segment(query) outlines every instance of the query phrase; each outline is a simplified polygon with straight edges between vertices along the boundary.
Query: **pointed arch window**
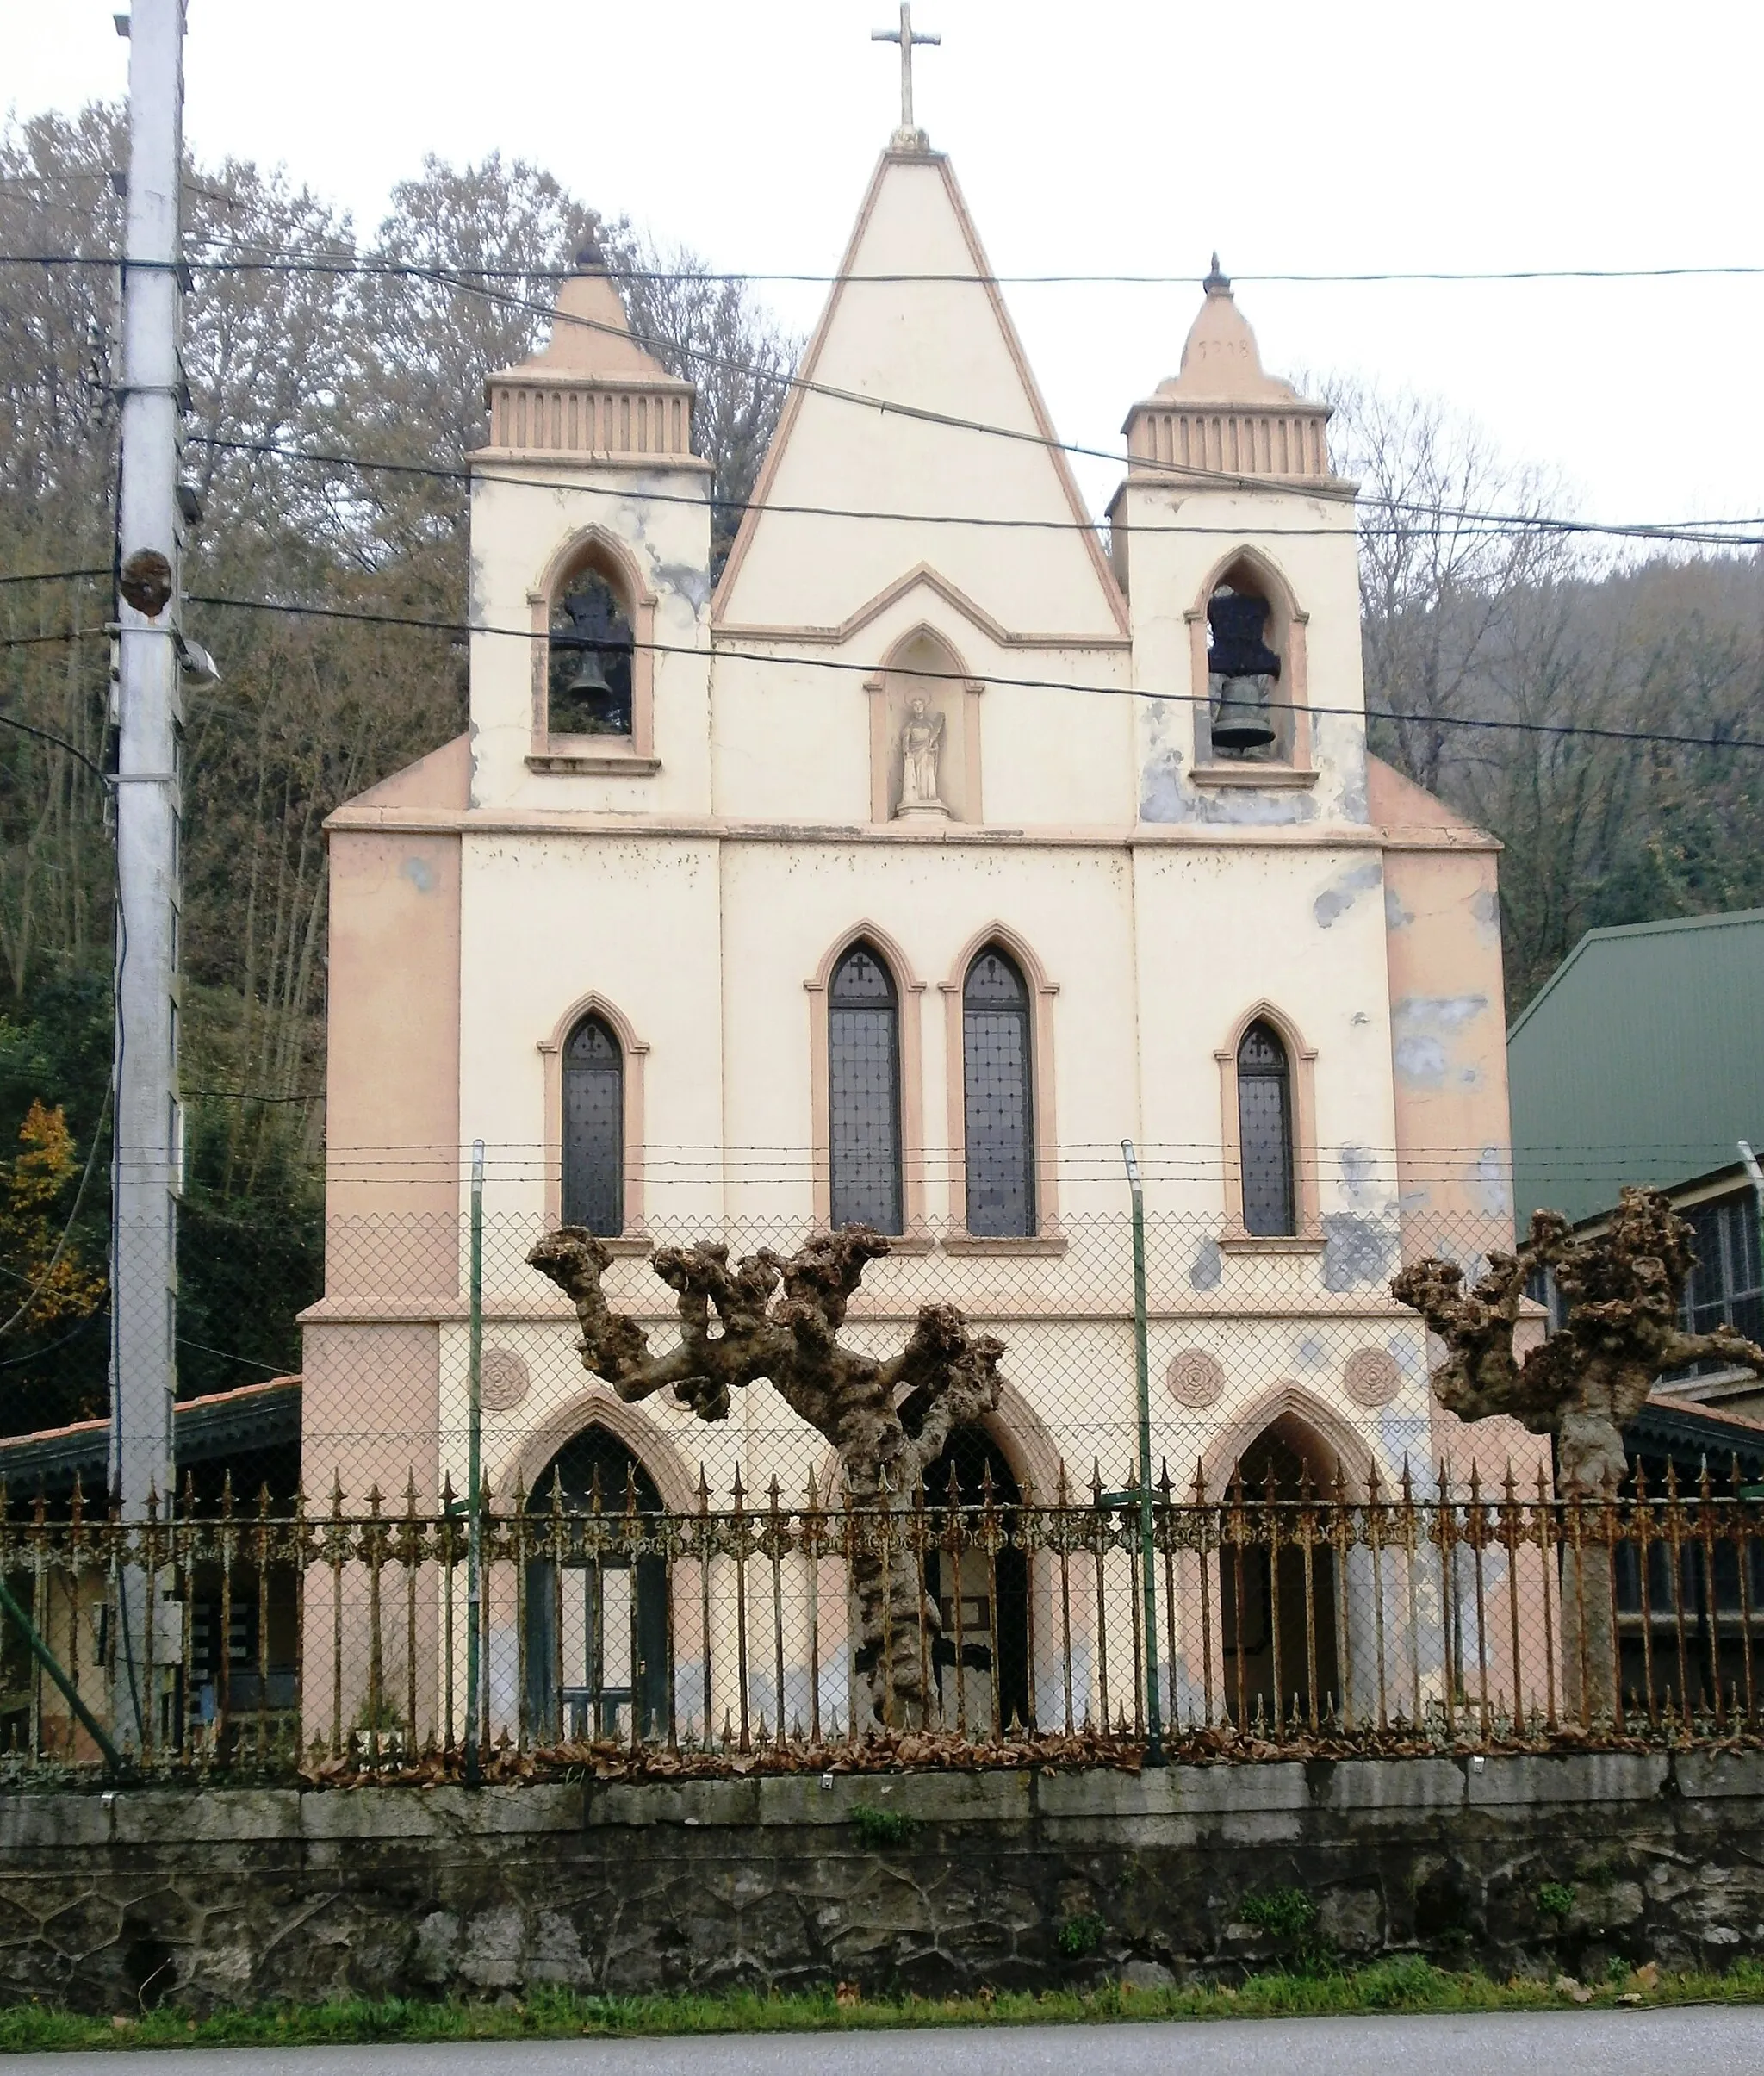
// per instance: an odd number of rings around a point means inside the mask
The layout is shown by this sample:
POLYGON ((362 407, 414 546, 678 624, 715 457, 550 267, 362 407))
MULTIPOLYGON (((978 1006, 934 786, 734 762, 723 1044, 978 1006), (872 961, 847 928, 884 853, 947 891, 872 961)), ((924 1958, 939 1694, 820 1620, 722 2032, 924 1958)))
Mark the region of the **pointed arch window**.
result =
POLYGON ((576 1024, 565 1045, 563 1064, 562 1221, 604 1236, 617 1236, 624 1231, 624 1102, 625 1064, 623 1049, 607 1022, 591 1013, 576 1024))
POLYGON ((904 1230, 899 1004, 895 982, 886 963, 871 945, 860 942, 846 953, 833 975, 828 998, 829 1200, 831 1225, 868 1224, 885 1234, 898 1234, 904 1230))
POLYGON ((1035 1162, 1030 996, 1020 969, 1000 948, 991 945, 973 959, 963 985, 962 1017, 966 1232, 977 1237, 1030 1237, 1036 1232, 1035 1162))
POLYGON ((1258 1020, 1244 1033, 1236 1058, 1244 1228, 1254 1237, 1292 1236, 1297 1232, 1296 1220, 1291 1072, 1286 1048, 1270 1023, 1258 1020))

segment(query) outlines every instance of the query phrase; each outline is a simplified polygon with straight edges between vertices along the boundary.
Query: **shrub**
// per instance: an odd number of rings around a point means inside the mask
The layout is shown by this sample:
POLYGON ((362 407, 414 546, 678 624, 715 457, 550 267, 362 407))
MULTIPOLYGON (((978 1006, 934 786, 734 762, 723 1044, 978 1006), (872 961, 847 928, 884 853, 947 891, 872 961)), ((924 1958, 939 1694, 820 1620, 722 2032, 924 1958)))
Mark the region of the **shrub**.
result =
POLYGON ((1103 1919, 1091 1912, 1068 1917, 1062 1924, 1057 1935, 1057 1944, 1061 1954, 1070 1958, 1082 1958, 1096 1952, 1107 1929, 1103 1919))
POLYGON ((1303 1891, 1293 1886, 1254 1893, 1243 1900, 1239 1909, 1243 1920, 1285 1942, 1301 1940, 1314 1927, 1319 1913, 1315 1901, 1303 1891))
POLYGON ((916 1820, 908 1813, 859 1803, 853 1806, 850 1819, 860 1843, 869 1850, 881 1850, 906 1844, 916 1829, 916 1820))
POLYGON ((1536 1892, 1536 1903, 1540 1914, 1565 1920, 1573 1909, 1575 1899, 1573 1888, 1567 1885, 1554 1881, 1543 1883, 1536 1892))

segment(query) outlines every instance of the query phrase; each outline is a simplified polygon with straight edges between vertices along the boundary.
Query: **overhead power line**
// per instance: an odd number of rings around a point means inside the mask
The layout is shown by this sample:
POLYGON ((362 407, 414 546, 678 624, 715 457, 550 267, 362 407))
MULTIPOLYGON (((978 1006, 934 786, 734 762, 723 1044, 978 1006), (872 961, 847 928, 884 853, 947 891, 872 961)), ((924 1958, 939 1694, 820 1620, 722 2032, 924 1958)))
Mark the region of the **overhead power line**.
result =
MULTIPOLYGON (((609 263, 605 271, 616 281, 741 283, 785 285, 911 285, 1202 287, 1204 274, 1129 271, 987 273, 911 270, 864 272, 622 266, 609 263)), ((1623 267, 1547 267, 1475 270, 1376 269, 1345 270, 1233 270, 1233 284, 1345 286, 1390 284, 1477 284, 1756 277, 1764 275, 1764 262, 1623 267)), ((305 254, 266 248, 252 258, 196 258, 188 263, 197 270, 308 272, 374 276, 446 274, 500 281, 568 279, 579 269, 537 264, 505 267, 472 263, 432 270, 407 262, 380 261, 345 252, 305 254)), ((111 267, 121 264, 117 255, 26 253, 0 255, 0 264, 111 267)), ((250 241, 197 233, 200 241, 249 246, 250 241)), ((228 199, 203 190, 213 199, 228 199)))
MULTIPOLYGON (((1307 705, 1301 710, 1313 717, 1413 722, 1475 731, 1506 731, 1554 737, 1580 737, 1672 747, 1764 751, 1764 739, 1720 736, 1700 737, 1581 724, 1411 714, 1370 707, 1329 707, 1307 705)), ((215 607, 415 629, 440 633, 503 637, 529 643, 540 638, 531 630, 333 607, 189 593, 189 602, 215 607)), ((874 674, 874 662, 794 654, 786 656, 719 645, 708 651, 690 645, 633 641, 632 647, 649 653, 874 674)), ((1039 678, 990 675, 986 682, 997 686, 1194 705, 1206 703, 1206 695, 1039 678)), ((970 674, 899 665, 900 674, 922 680, 967 683, 970 674)), ((1270 702, 1276 711, 1298 711, 1289 703, 1270 702)))
POLYGON ((65 737, 18 719, 3 712, 0 712, 0 724, 59 748, 88 768, 102 780, 108 784, 111 775, 106 773, 101 765, 65 737))
MULTIPOLYGON (((1557 533, 1653 539, 1717 547, 1764 546, 1764 531, 1755 537, 1710 528, 1764 527, 1764 515, 1730 520, 1598 522, 1538 515, 1500 519, 1448 507, 1399 504, 1374 496, 1361 501, 1449 519, 1497 538, 1557 533)), ((479 480, 555 490, 556 478, 527 476, 494 463, 478 471, 458 466, 385 461, 336 451, 304 450, 267 442, 194 435, 189 444, 220 451, 268 455, 306 463, 460 482, 479 480)), ((708 500, 715 510, 744 513, 752 510, 783 515, 1003 530, 1097 533, 1100 521, 908 512, 712 498, 708 500)), ((1136 520, 1134 534, 1243 538, 1243 527, 1136 520)), ((1283 538, 1341 538, 1341 527, 1283 526, 1265 531, 1283 538)), ((643 501, 702 507, 706 500, 698 496, 644 489, 643 501)), ((628 501, 632 493, 618 486, 571 485, 572 490, 628 501)), ((1412 529, 1359 523, 1356 531, 1363 537, 1396 536, 1412 529)))
POLYGON ((112 575, 109 568, 86 568, 49 571, 0 574, 0 586, 105 577, 112 575))
MULTIPOLYGON (((374 270, 461 289, 496 304, 614 337, 781 388, 828 398, 879 413, 1121 466, 1120 452, 1065 441, 1040 432, 997 425, 770 370, 723 354, 556 308, 554 305, 482 286, 481 281, 440 268, 386 263, 374 270)), ((1566 523, 1525 514, 1488 513, 1439 508, 1415 500, 1384 499, 1386 507, 1523 529, 1561 530, 1650 538, 1679 538, 1644 526, 1608 526, 1590 522, 1566 523)), ((1177 482, 1234 488, 1264 488, 1266 479, 1136 456, 1134 462, 1141 470, 1177 482)), ((360 271, 333 261, 276 262, 315 271, 360 271)), ((1309 494, 1346 500, 1351 491, 1310 485, 1309 494)), ((1701 544, 1752 545, 1722 537, 1701 544)))
MULTIPOLYGON (((379 271, 458 289, 488 301, 621 339, 777 387, 818 395, 882 413, 1035 446, 1040 449, 1121 466, 1124 458, 1119 451, 1059 440, 1049 434, 996 425, 762 368, 729 356, 556 308, 553 305, 481 286, 480 281, 438 269, 401 264, 377 268, 379 271)), ((1374 500, 1384 507, 1485 525, 1491 530, 1660 539, 1699 545, 1750 546, 1764 544, 1711 528, 1752 522, 1700 521, 1665 525, 1647 522, 1612 523, 1562 519, 1550 515, 1487 513, 1388 497, 1374 500)), ((1264 488, 1266 479, 1134 456, 1139 469, 1177 482, 1233 488, 1264 488)), ((338 465, 415 471, 415 465, 383 463, 338 457, 338 465)), ((359 271, 330 261, 298 262, 316 271, 359 271)), ((1346 500, 1351 490, 1312 486, 1309 494, 1346 500)), ((825 516, 880 517, 898 515, 840 513, 834 507, 825 516)), ((959 515, 947 515, 941 523, 960 523, 959 515)))

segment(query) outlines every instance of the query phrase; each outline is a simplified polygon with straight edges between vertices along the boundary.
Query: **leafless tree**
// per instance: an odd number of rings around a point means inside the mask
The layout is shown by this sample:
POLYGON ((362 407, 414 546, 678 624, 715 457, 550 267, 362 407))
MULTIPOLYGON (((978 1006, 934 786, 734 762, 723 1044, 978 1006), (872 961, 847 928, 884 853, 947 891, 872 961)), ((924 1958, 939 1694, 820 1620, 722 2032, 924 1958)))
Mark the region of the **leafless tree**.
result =
MULTIPOLYGON (((1532 1217, 1529 1238, 1513 1253, 1492 1252, 1487 1271, 1467 1294, 1459 1265, 1432 1256, 1408 1265, 1390 1282, 1393 1296, 1417 1310, 1445 1346, 1445 1358, 1432 1374, 1432 1390, 1442 1407, 1469 1421, 1505 1414, 1556 1440, 1557 1488, 1581 1504, 1613 1495, 1627 1469, 1624 1435, 1662 1375, 1711 1358, 1764 1377, 1764 1349, 1724 1325, 1707 1333, 1686 1333, 1680 1326, 1685 1282, 1694 1262, 1692 1229, 1662 1193, 1626 1186, 1604 1232, 1578 1238, 1560 1214, 1541 1210, 1532 1217), (1541 1271, 1550 1274, 1566 1315, 1560 1327, 1519 1359, 1512 1345, 1528 1282, 1541 1271)), ((1578 1689, 1578 1664, 1587 1662, 1587 1703, 1594 1712, 1609 1706, 1615 1683, 1615 1639, 1611 1627, 1610 1549, 1601 1541, 1586 1555, 1584 1588, 1567 1594, 1565 1651, 1572 1689, 1578 1689)))
POLYGON ((612 1257, 602 1240, 578 1228, 562 1228, 540 1241, 529 1259, 572 1299, 581 1327, 581 1362, 630 1402, 665 1389, 705 1421, 728 1418, 731 1391, 767 1379, 789 1407, 836 1449, 850 1497, 865 1515, 851 1570, 859 1623, 855 1668, 866 1677, 872 1714, 879 1723, 891 1703, 896 1722, 924 1722, 934 1700, 924 1690, 922 1638, 939 1626, 900 1514, 955 1427, 978 1422, 998 1404, 1001 1341, 969 1333, 959 1309, 945 1303, 922 1307, 909 1341, 895 1356, 881 1359, 843 1346, 837 1339, 867 1264, 890 1252, 887 1240, 860 1224, 816 1236, 787 1259, 764 1248, 732 1264, 722 1244, 656 1250, 654 1272, 676 1293, 680 1338, 667 1352, 650 1353, 643 1328, 606 1305, 600 1280, 612 1257))

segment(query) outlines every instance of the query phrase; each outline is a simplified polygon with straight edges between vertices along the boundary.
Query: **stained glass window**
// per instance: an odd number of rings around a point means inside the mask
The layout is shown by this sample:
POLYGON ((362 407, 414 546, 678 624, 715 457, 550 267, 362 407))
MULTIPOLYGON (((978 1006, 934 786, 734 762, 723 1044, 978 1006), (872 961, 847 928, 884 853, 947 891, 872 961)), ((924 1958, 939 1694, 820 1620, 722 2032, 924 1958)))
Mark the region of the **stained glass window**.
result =
POLYGON ((1239 1044, 1237 1062, 1244 1228, 1255 1236, 1289 1236, 1295 1233, 1291 1087, 1287 1053, 1275 1032, 1264 1022, 1252 1024, 1239 1044))
POLYGON ((892 1235, 904 1230, 898 1006, 895 985, 886 965, 872 948, 860 942, 846 954, 834 974, 829 998, 829 1058, 830 1214, 833 1227, 864 1222, 892 1235))
POLYGON ((623 1231, 624 1103, 624 1058, 617 1037, 599 1017, 589 1015, 576 1026, 566 1045, 563 1061, 563 1141, 562 1221, 602 1235, 615 1235, 623 1231))
POLYGON ((1029 1236, 1035 1231, 1034 1152, 1031 1066, 1030 1002, 1028 990, 1015 964, 995 948, 979 954, 968 971, 963 998, 966 1230, 978 1236, 1029 1236))

